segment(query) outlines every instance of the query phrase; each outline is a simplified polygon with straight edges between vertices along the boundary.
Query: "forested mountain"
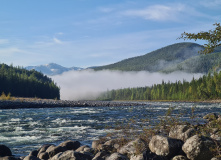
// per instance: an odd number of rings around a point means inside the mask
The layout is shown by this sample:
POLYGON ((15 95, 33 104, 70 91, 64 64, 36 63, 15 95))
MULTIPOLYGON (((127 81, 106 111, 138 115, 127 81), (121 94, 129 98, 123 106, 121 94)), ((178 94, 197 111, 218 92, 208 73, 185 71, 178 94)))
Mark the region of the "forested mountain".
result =
POLYGON ((195 43, 177 43, 157 50, 141 56, 127 59, 113 64, 94 68, 96 70, 109 69, 114 70, 135 71, 139 71, 144 70, 152 72, 161 72, 168 73, 176 71, 181 71, 189 73, 207 73, 210 71, 217 71, 221 70, 221 47, 216 48, 212 54, 202 55, 199 54, 198 51, 203 49, 203 46, 199 45, 195 43))
POLYGON ((188 82, 184 80, 183 82, 179 81, 178 81, 174 83, 166 82, 168 83, 162 82, 162 84, 156 84, 151 87, 146 87, 130 88, 114 90, 108 91, 102 94, 98 99, 101 100, 201 100, 216 99, 220 99, 221 97, 221 72, 217 73, 215 71, 213 75, 209 73, 208 75, 205 75, 197 80, 193 78, 191 82, 188 82))
POLYGON ((53 99, 55 98, 60 99, 60 90, 58 86, 49 78, 41 73, 34 70, 29 71, 25 69, 18 67, 9 66, 5 64, 0 64, 0 93, 4 92, 5 94, 9 94, 9 92, 12 96, 21 97, 29 97, 48 98, 53 99))
POLYGON ((155 72, 160 71, 166 68, 174 66, 194 56, 195 56, 199 55, 198 51, 203 49, 203 46, 199 45, 200 44, 186 42, 184 43, 179 43, 167 46, 157 50, 141 56, 131 58, 112 64, 104 66, 93 68, 96 70, 108 69, 113 70, 134 71, 139 71, 144 70, 152 72, 155 72))

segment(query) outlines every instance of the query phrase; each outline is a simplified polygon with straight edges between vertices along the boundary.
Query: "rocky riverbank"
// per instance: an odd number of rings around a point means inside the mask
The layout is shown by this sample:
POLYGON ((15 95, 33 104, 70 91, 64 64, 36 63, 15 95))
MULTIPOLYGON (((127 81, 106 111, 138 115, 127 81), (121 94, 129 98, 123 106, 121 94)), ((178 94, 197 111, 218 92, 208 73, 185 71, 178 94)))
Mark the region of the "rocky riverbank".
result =
POLYGON ((0 160, 221 160, 221 135, 220 133, 221 115, 211 113, 203 117, 208 120, 207 124, 194 126, 192 125, 175 125, 171 127, 168 136, 164 132, 148 137, 148 139, 137 138, 128 140, 124 138, 114 138, 116 139, 107 138, 93 141, 91 147, 85 145, 81 147, 81 143, 77 141, 68 140, 56 146, 52 144, 45 144, 41 146, 38 150, 31 151, 30 154, 24 157, 14 157, 12 152, 8 147, 4 145, 0 145, 0 160), (202 127, 204 128, 202 131, 202 127))
POLYGON ((124 102, 106 101, 76 101, 60 100, 56 100, 38 99, 34 99, 22 98, 24 99, 5 100, 0 100, 0 109, 8 109, 27 108, 45 108, 64 107, 106 107, 125 106, 138 106, 145 105, 145 103, 141 102, 124 102))

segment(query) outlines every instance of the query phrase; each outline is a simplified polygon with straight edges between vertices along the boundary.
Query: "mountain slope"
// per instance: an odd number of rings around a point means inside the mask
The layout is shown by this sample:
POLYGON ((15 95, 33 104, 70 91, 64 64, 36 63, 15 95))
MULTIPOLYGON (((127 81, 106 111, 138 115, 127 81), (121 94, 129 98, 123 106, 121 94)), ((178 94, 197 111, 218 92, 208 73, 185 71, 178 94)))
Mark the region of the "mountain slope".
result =
POLYGON ((24 67, 28 70, 32 70, 33 69, 37 71, 41 72, 47 75, 51 75, 62 74, 64 72, 66 72, 72 70, 82 70, 82 68, 76 67, 67 68, 62 66, 55 63, 51 63, 49 64, 37 66, 32 66, 24 67))
POLYGON ((152 72, 157 72, 169 67, 175 66, 180 63, 194 56, 198 56, 198 51, 203 49, 203 46, 199 45, 200 44, 186 42, 184 43, 178 43, 164 47, 155 51, 149 53, 142 56, 135 57, 124 60, 121 61, 116 63, 104 66, 94 68, 94 70, 99 70, 108 69, 113 70, 134 71, 139 71, 144 70, 152 72))
POLYGON ((191 73, 207 73, 210 71, 217 71, 221 70, 221 52, 216 52, 218 53, 215 53, 204 55, 195 56, 188 59, 174 66, 166 68, 167 69, 162 70, 162 72, 167 73, 168 73, 176 71, 181 71, 191 73))

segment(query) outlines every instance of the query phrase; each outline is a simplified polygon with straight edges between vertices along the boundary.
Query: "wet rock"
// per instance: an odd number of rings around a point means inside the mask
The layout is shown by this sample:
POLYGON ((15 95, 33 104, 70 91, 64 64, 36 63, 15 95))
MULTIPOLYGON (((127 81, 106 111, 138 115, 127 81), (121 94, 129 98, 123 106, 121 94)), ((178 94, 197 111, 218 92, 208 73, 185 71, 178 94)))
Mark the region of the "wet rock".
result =
POLYGON ((213 160, 221 160, 221 158, 213 157, 215 158, 210 159, 213 160))
POLYGON ((167 158, 162 156, 156 155, 156 154, 149 151, 145 151, 143 154, 144 160, 169 160, 167 158))
POLYGON ((69 140, 64 142, 58 145, 60 146, 68 148, 66 149, 69 150, 75 150, 79 148, 81 144, 80 143, 79 141, 75 141, 69 140))
POLYGON ((12 156, 6 156, 4 157, 0 157, 0 160, 20 160, 12 156))
POLYGON ((29 156, 33 156, 37 157, 38 153, 38 151, 36 150, 34 150, 30 152, 29 155, 29 156))
POLYGON ((38 154, 38 158, 44 160, 45 160, 49 159, 49 155, 48 152, 40 152, 42 153, 38 154))
POLYGON ((140 155, 131 155, 130 160, 145 160, 143 154, 138 154, 140 155))
POLYGON ((111 155, 107 152, 105 151, 101 151, 97 153, 92 160, 104 160, 109 156, 111 155))
POLYGON ((50 159, 51 158, 57 154, 57 153, 61 152, 65 152, 67 149, 65 147, 61 146, 51 147, 51 146, 47 149, 46 153, 47 151, 50 159))
POLYGON ((214 156, 213 155, 210 149, 212 147, 215 145, 213 141, 209 138, 197 135, 190 137, 184 144, 182 148, 182 150, 186 153, 187 157, 188 158, 192 160, 212 160, 210 159, 214 156))
POLYGON ((97 149, 100 144, 103 144, 104 142, 103 143, 99 140, 96 140, 92 142, 92 147, 93 149, 97 149))
POLYGON ((22 160, 40 160, 40 159, 34 156, 27 156, 22 160))
POLYGON ((46 151, 50 146, 54 146, 56 145, 46 144, 44 145, 43 145, 38 149, 38 153, 37 157, 39 157, 39 154, 43 153, 41 152, 46 152, 46 151))
POLYGON ((11 151, 8 147, 4 145, 0 145, 0 157, 11 156, 12 156, 12 152, 11 151))
POLYGON ((144 141, 139 138, 135 140, 130 142, 123 146, 117 151, 120 153, 126 155, 129 157, 132 155, 143 153, 146 149, 146 147, 144 141))
POLYGON ((91 150, 91 148, 89 146, 85 145, 83 146, 82 146, 75 150, 77 152, 83 151, 90 152, 91 150))
POLYGON ((112 154, 108 157, 104 160, 129 160, 129 158, 124 155, 123 155, 119 153, 114 153, 112 154))
POLYGON ((160 156, 172 157, 178 154, 181 150, 183 143, 181 140, 171 138, 158 135, 154 136, 153 136, 149 144, 149 148, 151 151, 152 152, 160 156))
POLYGON ((180 155, 173 157, 173 159, 171 160, 188 160, 187 157, 183 156, 184 155, 180 155))
POLYGON ((76 160, 89 160, 93 159, 89 156, 78 152, 76 152, 72 150, 68 150, 64 152, 61 152, 57 154, 49 160, 73 160, 71 159, 76 160))
POLYGON ((192 128, 188 127, 190 126, 184 125, 178 125, 176 126, 175 126, 171 128, 169 133, 169 137, 177 139, 179 139, 185 142, 187 139, 196 134, 195 133, 196 131, 192 128))

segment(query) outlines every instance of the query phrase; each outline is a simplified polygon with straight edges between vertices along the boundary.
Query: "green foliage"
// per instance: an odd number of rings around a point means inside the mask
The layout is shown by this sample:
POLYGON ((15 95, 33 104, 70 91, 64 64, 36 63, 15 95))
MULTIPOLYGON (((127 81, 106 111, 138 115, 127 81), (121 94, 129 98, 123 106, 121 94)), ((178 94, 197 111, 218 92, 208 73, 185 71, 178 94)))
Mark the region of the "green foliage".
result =
POLYGON ((221 99, 221 72, 217 73, 218 72, 214 72, 214 74, 209 73, 207 76, 205 75, 197 80, 193 78, 191 82, 188 82, 184 80, 182 81, 184 82, 178 81, 174 83, 169 83, 171 82, 165 83, 163 80, 162 84, 156 84, 151 87, 146 87, 130 88, 114 90, 109 91, 101 95, 98 99, 103 100, 103 99, 120 100, 202 100, 217 99, 221 99))
POLYGON ((196 33, 187 33, 185 32, 180 35, 182 36, 178 38, 181 39, 181 38, 185 40, 188 39, 192 39, 196 41, 197 40, 204 40, 208 41, 208 43, 204 45, 205 49, 199 52, 205 54, 212 53, 216 47, 221 46, 221 27, 220 23, 216 23, 213 25, 217 27, 213 30, 209 30, 208 32, 201 32, 194 34, 196 33))
POLYGON ((48 98, 53 99, 55 98, 60 99, 60 90, 52 80, 46 76, 41 73, 34 70, 29 71, 25 69, 18 67, 9 66, 5 64, 0 64, 0 93, 5 92, 3 93, 9 94, 10 92, 11 96, 21 97, 29 97, 48 98))

